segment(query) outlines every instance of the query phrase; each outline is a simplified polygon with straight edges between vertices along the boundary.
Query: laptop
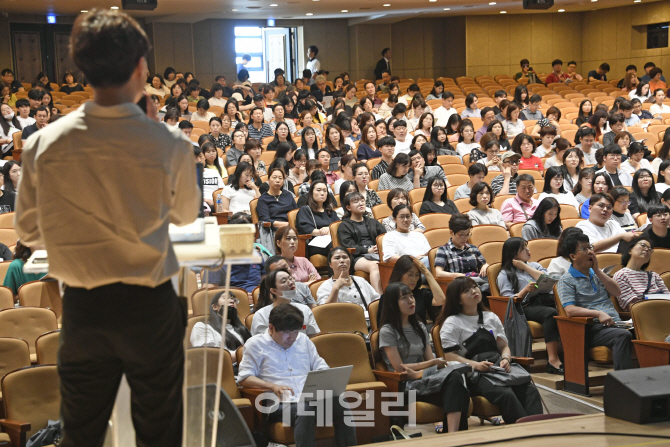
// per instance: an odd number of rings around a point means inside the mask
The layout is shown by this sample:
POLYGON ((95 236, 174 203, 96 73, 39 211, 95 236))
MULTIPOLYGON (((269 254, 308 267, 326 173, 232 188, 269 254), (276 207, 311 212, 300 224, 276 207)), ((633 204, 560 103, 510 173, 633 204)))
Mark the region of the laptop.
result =
POLYGON ((325 399, 329 395, 333 397, 339 396, 346 391, 346 387, 353 369, 353 365, 345 366, 315 371, 310 371, 308 374, 302 390, 299 395, 299 399, 294 395, 282 401, 291 402, 310 402, 325 399), (324 393, 331 390, 332 394, 324 393))
MULTIPOLYGON (((202 206, 201 207, 199 215, 193 223, 182 226, 178 226, 174 224, 169 224, 169 237, 171 242, 202 242, 205 238, 205 229, 204 210, 202 206)), ((204 165, 201 163, 196 163, 196 173, 197 183, 202 193, 203 190, 203 173, 204 165)))

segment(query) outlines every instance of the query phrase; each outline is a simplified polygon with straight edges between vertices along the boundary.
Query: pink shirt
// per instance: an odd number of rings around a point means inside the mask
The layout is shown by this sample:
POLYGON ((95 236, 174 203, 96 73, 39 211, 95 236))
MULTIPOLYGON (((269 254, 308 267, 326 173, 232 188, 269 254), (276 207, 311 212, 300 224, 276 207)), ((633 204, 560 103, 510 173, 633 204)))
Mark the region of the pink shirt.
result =
POLYGON ((303 257, 294 256, 292 263, 288 263, 293 277, 297 281, 302 282, 306 282, 310 281, 309 274, 315 273, 317 281, 321 278, 317 271, 311 262, 307 258, 303 257))
POLYGON ((535 170, 540 172, 544 171, 542 160, 536 156, 532 156, 528 158, 521 157, 519 164, 519 170, 535 170))
POLYGON ((525 222, 533 217, 535 211, 540 202, 536 199, 531 197, 531 203, 523 202, 518 195, 514 197, 506 200, 501 207, 501 212, 505 222, 512 222, 514 223, 525 222))

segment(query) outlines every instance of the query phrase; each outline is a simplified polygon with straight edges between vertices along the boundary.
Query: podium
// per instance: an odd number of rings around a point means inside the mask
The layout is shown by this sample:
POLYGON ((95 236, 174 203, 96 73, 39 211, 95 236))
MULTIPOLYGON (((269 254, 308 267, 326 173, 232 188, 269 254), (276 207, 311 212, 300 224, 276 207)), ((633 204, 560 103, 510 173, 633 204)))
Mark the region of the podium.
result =
MULTIPOLYGON (((187 276, 185 270, 192 267, 199 267, 210 268, 224 265, 228 267, 228 272, 226 280, 226 289, 230 288, 230 269, 232 265, 259 263, 262 258, 251 249, 248 255, 224 256, 221 241, 224 236, 221 231, 223 225, 219 225, 217 217, 205 217, 205 238, 203 242, 173 243, 173 248, 181 269, 179 273, 172 278, 173 285, 179 296, 185 296, 187 276)), ((124 375, 118 390, 114 408, 110 421, 105 447, 136 447, 135 434, 131 417, 131 391, 124 375)), ((47 273, 49 267, 47 250, 36 250, 25 264, 23 269, 25 273, 47 273)), ((182 445, 192 447, 186 441, 190 430, 198 430, 202 427, 187 427, 186 420, 188 414, 186 388, 186 381, 184 381, 183 391, 184 395, 184 432, 182 445)), ((219 407, 219 396, 215 395, 214 406, 219 407)), ((220 359, 219 372, 222 366, 220 359)), ((224 312, 227 313, 227 304, 224 312)))

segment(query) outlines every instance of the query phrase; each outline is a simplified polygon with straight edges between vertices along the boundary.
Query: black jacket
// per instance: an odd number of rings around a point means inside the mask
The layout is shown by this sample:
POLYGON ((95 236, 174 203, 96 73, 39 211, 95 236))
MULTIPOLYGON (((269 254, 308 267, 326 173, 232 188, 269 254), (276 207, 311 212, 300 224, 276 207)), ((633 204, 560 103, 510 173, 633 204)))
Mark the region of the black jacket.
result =
MULTIPOLYGON (((362 241, 362 235, 356 228, 353 222, 349 217, 345 217, 340 225, 338 229, 338 238, 341 245, 347 248, 355 248, 354 256, 362 256, 368 252, 368 248, 361 245, 362 241)), ((374 242, 380 234, 385 234, 386 230, 382 224, 375 219, 364 217, 368 232, 374 242)))
POLYGON ((375 69, 374 68, 375 80, 382 79, 382 72, 388 69, 386 60, 382 57, 377 63, 375 69))

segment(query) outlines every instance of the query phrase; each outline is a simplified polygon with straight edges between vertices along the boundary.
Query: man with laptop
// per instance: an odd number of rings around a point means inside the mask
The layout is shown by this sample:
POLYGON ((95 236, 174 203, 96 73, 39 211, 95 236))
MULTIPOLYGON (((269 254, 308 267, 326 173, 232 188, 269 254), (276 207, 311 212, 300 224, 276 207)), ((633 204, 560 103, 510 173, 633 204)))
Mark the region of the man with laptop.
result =
POLYGON ((320 393, 314 393, 312 389, 333 390, 332 397, 325 404, 332 402, 332 417, 334 428, 336 447, 357 446, 355 427, 345 424, 344 417, 345 408, 339 403, 339 395, 345 390, 352 367, 335 368, 331 369, 319 355, 315 346, 307 336, 300 331, 303 325, 303 313, 291 304, 280 304, 271 311, 269 318, 269 327, 266 332, 254 336, 245 342, 243 357, 239 365, 238 384, 248 388, 266 389, 277 395, 281 401, 277 409, 268 416, 268 423, 282 422, 285 406, 290 405, 290 424, 293 428, 296 447, 313 447, 316 443, 316 431, 317 411, 326 407, 310 405, 310 402, 318 398, 320 393), (331 372, 325 377, 316 377, 315 371, 331 372))

